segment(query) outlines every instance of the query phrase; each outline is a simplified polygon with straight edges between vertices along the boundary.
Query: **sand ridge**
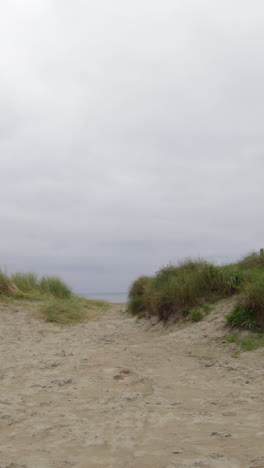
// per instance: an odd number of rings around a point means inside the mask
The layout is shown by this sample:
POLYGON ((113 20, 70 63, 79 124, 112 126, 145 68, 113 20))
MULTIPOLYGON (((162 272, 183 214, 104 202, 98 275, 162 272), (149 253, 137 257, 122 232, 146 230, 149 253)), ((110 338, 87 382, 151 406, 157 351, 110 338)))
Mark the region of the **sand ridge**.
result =
POLYGON ((232 355, 232 345, 225 342, 224 316, 232 307, 234 299, 226 299, 219 302, 212 313, 201 322, 184 326, 173 325, 166 327, 130 317, 124 313, 124 305, 115 305, 109 312, 90 322, 67 327, 42 322, 33 315, 30 304, 16 309, 12 304, 0 304, 1 323, 0 342, 0 381, 1 385, 0 404, 0 468, 184 468, 191 467, 218 468, 264 468, 264 426, 263 349, 243 354, 237 360, 232 355))

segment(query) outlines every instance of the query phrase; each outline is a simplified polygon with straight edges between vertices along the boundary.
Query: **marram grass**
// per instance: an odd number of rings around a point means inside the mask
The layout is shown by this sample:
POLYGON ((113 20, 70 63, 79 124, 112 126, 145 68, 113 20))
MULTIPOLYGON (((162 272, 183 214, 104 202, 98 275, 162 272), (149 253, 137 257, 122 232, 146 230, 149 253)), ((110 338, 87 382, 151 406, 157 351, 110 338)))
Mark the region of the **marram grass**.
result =
POLYGON ((130 288, 128 310, 135 315, 144 312, 146 316, 156 315, 161 320, 166 321, 170 318, 176 319, 185 316, 189 315, 191 310, 199 308, 203 304, 221 297, 226 297, 239 291, 240 286, 243 280, 243 273, 237 267, 219 267, 209 263, 202 259, 194 260, 190 258, 176 265, 170 265, 158 271, 154 277, 141 277, 134 282, 130 288))
POLYGON ((238 303, 231 314, 227 316, 228 323, 232 326, 253 329, 259 329, 264 330, 264 255, 262 250, 260 253, 254 252, 235 263, 229 265, 219 266, 210 263, 203 259, 188 259, 178 264, 162 268, 152 277, 143 276, 135 280, 130 289, 129 294, 128 312, 141 317, 157 316, 159 320, 166 321, 170 319, 175 321, 181 318, 186 318, 195 321, 199 321, 206 315, 201 309, 202 304, 211 303, 222 298, 237 294, 238 303))
POLYGON ((72 295, 72 291, 64 281, 55 276, 38 278, 37 274, 31 273, 20 273, 22 272, 15 273, 10 276, 0 270, 0 296, 10 297, 23 299, 23 298, 27 299, 40 300, 44 297, 52 297, 64 299, 69 299, 72 295))

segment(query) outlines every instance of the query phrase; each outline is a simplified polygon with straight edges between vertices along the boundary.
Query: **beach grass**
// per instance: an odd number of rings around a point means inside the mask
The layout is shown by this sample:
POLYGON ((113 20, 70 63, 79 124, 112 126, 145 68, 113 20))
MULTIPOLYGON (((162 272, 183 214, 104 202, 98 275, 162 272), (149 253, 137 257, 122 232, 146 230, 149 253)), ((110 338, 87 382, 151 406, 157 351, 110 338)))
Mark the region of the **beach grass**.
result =
MULTIPOLYGON (((146 316, 151 316, 155 315, 161 320, 166 321, 171 318, 188 317, 192 310, 196 310, 204 304, 212 302, 219 298, 228 296, 238 292, 243 280, 243 272, 236 267, 232 266, 226 266, 220 267, 212 264, 203 259, 187 259, 176 265, 170 265, 159 270, 154 277, 141 277, 134 282, 130 288, 128 310, 135 315, 145 312, 146 316)), ((197 312, 192 314, 193 319, 202 314, 197 312)))
POLYGON ((129 292, 128 311, 134 315, 148 318, 154 315, 161 321, 189 319, 195 322, 202 320, 207 313, 206 308, 210 308, 210 304, 220 299, 235 295, 237 296, 237 303, 231 313, 226 316, 228 324, 234 327, 240 327, 250 329, 264 329, 264 257, 262 249, 259 253, 253 252, 235 263, 219 266, 211 263, 204 259, 195 259, 189 258, 177 264, 172 264, 162 268, 152 277, 142 276, 134 281, 129 292))
POLYGON ((42 277, 39 283, 39 287, 40 291, 46 294, 49 294, 57 298, 65 299, 67 298, 68 299, 72 296, 72 292, 65 282, 63 281, 59 278, 55 276, 51 276, 53 277, 42 277))
POLYGON ((23 308, 34 309, 38 317, 46 321, 65 325, 79 323, 88 319, 91 320, 97 318, 111 308, 111 304, 103 301, 95 300, 91 300, 74 295, 68 285, 58 277, 54 276, 50 276, 39 277, 35 274, 31 272, 27 273, 15 273, 10 276, 6 273, 0 270, 0 302, 10 304, 17 308, 23 308))
POLYGON ((54 276, 46 276, 38 278, 36 274, 31 272, 27 273, 19 272, 15 273, 10 276, 6 273, 0 270, 0 296, 29 299, 32 298, 36 300, 39 298, 41 300, 45 296, 60 298, 70 298, 72 295, 72 291, 65 282, 58 277, 54 276))
POLYGON ((37 291, 39 287, 38 278, 36 274, 31 272, 27 273, 22 273, 18 272, 12 275, 11 274, 10 281, 22 292, 30 292, 37 291))

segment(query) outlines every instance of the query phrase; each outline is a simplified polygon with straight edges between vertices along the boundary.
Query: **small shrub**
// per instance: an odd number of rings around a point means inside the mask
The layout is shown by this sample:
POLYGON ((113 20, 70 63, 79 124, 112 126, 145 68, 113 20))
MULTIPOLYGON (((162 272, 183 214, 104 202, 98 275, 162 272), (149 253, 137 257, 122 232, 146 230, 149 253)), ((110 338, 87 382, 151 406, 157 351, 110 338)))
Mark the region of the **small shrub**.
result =
POLYGON ((251 312, 245 308, 241 304, 237 304, 232 312, 225 317, 227 321, 231 327, 237 327, 244 328, 252 330, 258 328, 256 322, 256 314, 251 312))
POLYGON ((238 303, 231 314, 227 315, 226 319, 231 326, 235 326, 240 327, 251 329, 264 329, 264 279, 259 277, 256 281, 252 281, 247 284, 243 293, 238 303))
POLYGON ((194 309, 190 311, 190 319, 194 322, 198 322, 202 320, 203 318, 203 313, 201 309, 194 309))
POLYGON ((60 278, 56 277, 43 277, 40 282, 39 287, 41 292, 47 294, 53 295, 54 297, 61 298, 70 298, 72 294, 71 290, 69 288, 60 278))
POLYGON ((259 280, 248 285, 245 291, 244 295, 242 299, 242 306, 250 312, 252 316, 256 318, 256 322, 262 329, 264 326, 264 279, 259 279, 259 280))

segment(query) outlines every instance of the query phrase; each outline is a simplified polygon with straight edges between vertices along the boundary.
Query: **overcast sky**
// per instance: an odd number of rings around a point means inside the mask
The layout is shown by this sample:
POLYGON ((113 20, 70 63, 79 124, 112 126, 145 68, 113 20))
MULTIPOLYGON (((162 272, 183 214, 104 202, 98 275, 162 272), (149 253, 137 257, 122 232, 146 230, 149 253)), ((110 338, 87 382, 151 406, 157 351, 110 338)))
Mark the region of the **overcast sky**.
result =
POLYGON ((1 266, 9 272, 32 270, 39 273, 60 275, 77 291, 126 291, 132 281, 141 274, 152 274, 162 266, 187 256, 204 256, 224 263, 264 246, 263 202, 264 154, 264 4, 262 0, 7 0, 1 2, 0 13, 0 212, 1 234, 0 250, 1 266))

